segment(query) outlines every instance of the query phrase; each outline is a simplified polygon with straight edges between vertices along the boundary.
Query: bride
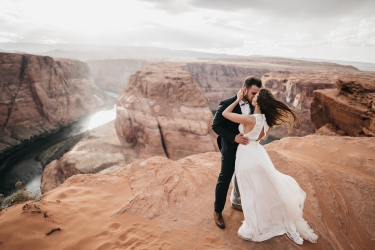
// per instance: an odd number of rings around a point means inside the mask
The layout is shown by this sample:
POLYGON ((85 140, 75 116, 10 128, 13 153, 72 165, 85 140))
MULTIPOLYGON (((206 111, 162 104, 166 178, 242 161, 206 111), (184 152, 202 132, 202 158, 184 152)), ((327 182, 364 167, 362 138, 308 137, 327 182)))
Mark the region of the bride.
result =
POLYGON ((297 244, 302 245, 303 239, 316 243, 318 237, 303 218, 303 208, 306 194, 292 177, 279 172, 274 166, 266 151, 260 143, 261 140, 267 139, 271 127, 278 125, 283 125, 290 129, 295 125, 299 123, 299 117, 297 113, 289 108, 286 104, 274 98, 270 91, 266 89, 261 89, 257 95, 253 98, 252 103, 255 108, 253 115, 244 115, 232 113, 233 109, 243 97, 243 88, 237 94, 237 100, 225 109, 222 115, 226 118, 239 124, 239 131, 249 138, 249 144, 245 145, 239 144, 236 155, 235 172, 241 197, 244 216, 244 221, 238 231, 239 237, 243 239, 257 242, 264 241, 273 237, 285 234, 297 244))

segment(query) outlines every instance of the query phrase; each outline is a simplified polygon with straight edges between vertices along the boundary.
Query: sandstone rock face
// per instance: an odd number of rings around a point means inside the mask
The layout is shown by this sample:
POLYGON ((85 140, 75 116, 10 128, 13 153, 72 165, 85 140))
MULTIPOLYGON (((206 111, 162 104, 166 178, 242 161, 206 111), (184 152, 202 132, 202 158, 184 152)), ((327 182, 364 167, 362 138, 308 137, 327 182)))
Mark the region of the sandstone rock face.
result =
POLYGON ((330 123, 336 126, 350 136, 375 136, 375 84, 374 75, 369 75, 361 74, 363 75, 342 76, 337 79, 336 83, 337 89, 335 90, 320 90, 314 92, 315 96, 311 105, 311 119, 317 129, 323 126, 327 123, 330 123))
POLYGON ((354 75, 339 78, 336 82, 336 85, 338 89, 338 94, 346 96, 353 100, 362 104, 366 106, 371 112, 375 112, 375 74, 364 74, 356 76, 354 75))
POLYGON ((76 175, 70 178, 57 188, 45 194, 42 200, 37 203, 43 213, 34 213, 22 210, 22 204, 8 208, 0 218, 0 227, 7 230, 0 230, 0 238, 5 239, 1 245, 6 249, 23 249, 31 244, 38 249, 62 248, 67 249, 86 249, 89 241, 89 249, 123 249, 140 248, 149 249, 158 248, 181 249, 312 249, 372 249, 375 235, 375 160, 374 156, 375 142, 370 138, 359 138, 309 135, 305 137, 284 138, 265 147, 277 169, 281 172, 292 176, 307 193, 307 197, 304 207, 304 217, 319 236, 316 244, 306 242, 301 246, 295 244, 284 235, 259 243, 245 241, 236 236, 244 214, 229 207, 229 194, 223 214, 226 222, 226 230, 220 230, 214 223, 212 217, 214 190, 220 168, 220 152, 210 152, 191 156, 175 161, 162 157, 153 157, 146 160, 140 160, 123 167, 120 171, 108 174, 96 174, 76 175), (62 231, 40 240, 50 228, 61 227, 62 231), (45 211, 48 217, 44 218, 45 211))
POLYGON ((55 60, 49 57, 22 54, 0 53, 0 154, 25 141, 30 140, 38 136, 47 134, 57 130, 62 126, 68 125, 87 113, 104 104, 106 100, 105 96, 97 87, 90 76, 90 71, 86 64, 82 62, 71 60, 55 60))
POLYGON ((291 134, 288 134, 287 130, 281 127, 274 128, 271 132, 271 136, 281 138, 289 135, 296 136, 302 136, 314 133, 315 129, 310 118, 310 106, 313 96, 313 91, 319 89, 334 88, 334 80, 336 75, 350 72, 357 73, 361 71, 351 66, 345 66, 332 63, 326 63, 312 62, 280 58, 254 57, 255 58, 233 59, 224 59, 213 62, 196 62, 188 63, 184 68, 193 74, 195 82, 205 97, 209 106, 212 111, 216 110, 220 101, 235 95, 247 76, 253 75, 261 78, 264 87, 271 90, 274 95, 279 99, 285 102, 299 113, 301 117, 301 128, 293 130, 291 134))
POLYGON ((178 159, 193 154, 217 150, 216 142, 210 128, 213 116, 209 109, 207 108, 205 99, 194 83, 192 75, 188 72, 171 64, 158 64, 141 70, 132 76, 129 84, 119 96, 117 106, 116 129, 127 159, 130 162, 138 158, 146 158, 157 155, 162 156, 166 156, 171 159, 178 159), (134 157, 128 154, 129 150, 135 152, 134 157))
POLYGON ((272 135, 278 138, 281 138, 285 136, 303 136, 314 133, 315 129, 311 122, 310 107, 313 96, 313 91, 319 89, 330 89, 334 88, 334 76, 332 72, 326 73, 327 72, 321 73, 314 71, 308 73, 295 71, 294 72, 286 71, 281 71, 277 72, 273 72, 263 75, 262 80, 264 87, 268 89, 280 100, 284 102, 299 113, 301 120, 301 125, 299 129, 294 129, 291 134, 288 134, 286 130, 282 127, 273 128, 272 135))
MULTIPOLYGON (((302 136, 314 133, 315 128, 311 121, 310 106, 313 96, 313 91, 319 89, 334 88, 334 79, 336 75, 351 72, 356 73, 360 72, 355 67, 328 63, 312 62, 282 58, 254 57, 256 58, 208 60, 199 60, 187 62, 174 62, 176 67, 180 66, 193 75, 194 82, 203 95, 210 110, 214 112, 221 100, 228 98, 236 94, 238 90, 242 85, 245 78, 252 75, 262 78, 265 87, 269 89, 281 100, 285 102, 302 116, 300 129, 296 129, 289 135, 285 128, 279 127, 272 130, 271 136, 278 138, 290 135, 295 136, 302 136)), ((134 60, 112 60, 90 61, 88 63, 94 76, 96 83, 103 88, 119 92, 128 84, 130 75, 134 73, 139 69, 147 66, 152 61, 134 60)), ((152 63, 163 65, 163 62, 155 62, 152 63)))
POLYGON ((115 60, 102 60, 88 61, 87 64, 88 64, 93 78, 96 84, 101 88, 111 90, 119 93, 127 86, 129 82, 130 76, 140 69, 146 67, 150 62, 143 60, 121 59, 115 60))
POLYGON ((42 174, 41 189, 43 193, 53 189, 62 184, 65 180, 73 175, 79 174, 96 173, 113 166, 126 163, 122 152, 120 143, 117 136, 114 125, 114 121, 111 122, 86 132, 83 138, 70 151, 63 155, 59 160, 55 160, 46 166, 42 174))
POLYGON ((206 99, 208 106, 212 111, 216 110, 220 101, 235 95, 243 83, 246 77, 253 75, 261 78, 264 74, 269 72, 269 70, 256 68, 249 66, 212 63, 187 63, 187 65, 183 68, 193 75, 195 83, 206 99))

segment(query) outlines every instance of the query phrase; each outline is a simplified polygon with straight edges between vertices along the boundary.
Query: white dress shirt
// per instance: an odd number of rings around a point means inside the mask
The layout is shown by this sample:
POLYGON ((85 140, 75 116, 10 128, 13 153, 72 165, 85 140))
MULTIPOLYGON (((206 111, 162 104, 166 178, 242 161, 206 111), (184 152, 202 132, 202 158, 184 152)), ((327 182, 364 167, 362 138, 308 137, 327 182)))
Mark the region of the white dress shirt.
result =
POLYGON ((242 99, 239 103, 241 110, 242 114, 251 114, 250 104, 247 102, 243 102, 242 99), (244 104, 245 103, 247 104, 244 104), (243 104, 245 105, 242 105, 243 104))

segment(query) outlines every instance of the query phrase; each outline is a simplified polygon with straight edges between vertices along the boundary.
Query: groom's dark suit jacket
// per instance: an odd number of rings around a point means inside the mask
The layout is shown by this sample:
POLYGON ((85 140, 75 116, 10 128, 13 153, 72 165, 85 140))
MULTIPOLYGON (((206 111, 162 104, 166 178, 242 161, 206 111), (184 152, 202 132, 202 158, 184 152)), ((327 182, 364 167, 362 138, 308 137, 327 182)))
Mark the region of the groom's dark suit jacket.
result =
MULTIPOLYGON (((218 146, 221 152, 224 157, 235 157, 238 144, 234 141, 235 137, 239 132, 238 128, 239 124, 231 121, 222 116, 222 112, 231 104, 236 100, 237 96, 221 101, 215 115, 212 125, 212 129, 218 136, 217 140, 218 146)), ((242 114, 240 105, 238 103, 233 110, 233 113, 242 114)), ((250 105, 250 110, 254 110, 252 105, 248 104, 250 105)))

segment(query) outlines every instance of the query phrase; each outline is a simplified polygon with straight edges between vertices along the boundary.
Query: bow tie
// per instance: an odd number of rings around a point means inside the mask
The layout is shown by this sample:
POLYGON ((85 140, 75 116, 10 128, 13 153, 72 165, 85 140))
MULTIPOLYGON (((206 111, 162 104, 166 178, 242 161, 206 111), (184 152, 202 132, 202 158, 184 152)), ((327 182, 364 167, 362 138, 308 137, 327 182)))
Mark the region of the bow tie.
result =
POLYGON ((240 105, 241 106, 243 106, 249 104, 248 102, 245 102, 240 105))

